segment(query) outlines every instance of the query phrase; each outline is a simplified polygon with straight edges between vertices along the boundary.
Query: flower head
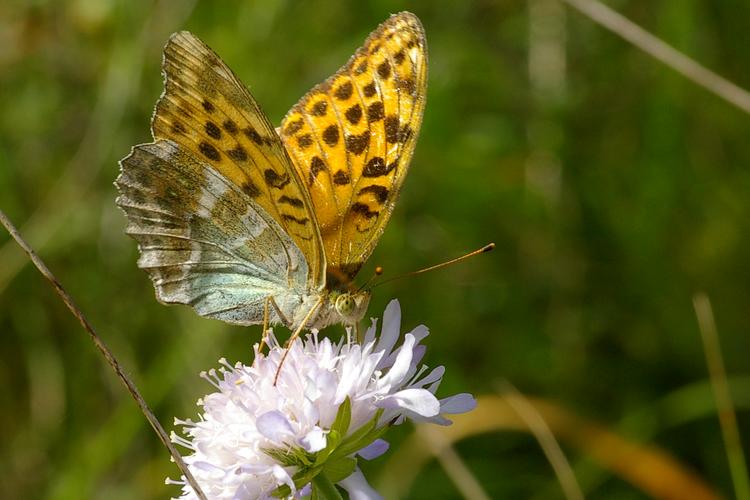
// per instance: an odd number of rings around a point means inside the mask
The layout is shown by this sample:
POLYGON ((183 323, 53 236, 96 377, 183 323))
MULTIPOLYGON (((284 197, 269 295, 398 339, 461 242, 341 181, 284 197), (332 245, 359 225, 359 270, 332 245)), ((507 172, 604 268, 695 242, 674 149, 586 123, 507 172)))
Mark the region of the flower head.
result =
MULTIPOLYGON (((419 343, 429 334, 427 328, 421 325, 405 335, 401 345, 393 349, 400 337, 400 306, 394 299, 385 309, 380 335, 376 336, 377 322, 374 318, 361 345, 344 338, 336 344, 314 333, 292 344, 276 385, 274 379, 284 350, 271 334, 269 354, 263 355, 255 345, 255 362, 251 367, 238 363, 233 366, 221 359, 222 368, 201 375, 218 389, 198 402, 204 409, 199 421, 177 420, 187 437, 172 436, 173 441, 193 451, 184 459, 209 498, 248 499, 284 496, 295 498, 308 494, 311 487, 326 488, 338 484, 354 498, 379 498, 356 466, 358 458, 371 459, 385 452, 388 446, 380 437, 391 424, 399 424, 406 418, 419 422, 450 423, 443 415, 467 412, 475 407, 472 395, 462 394, 439 400, 434 396, 445 369, 438 367, 427 373, 428 368, 420 363, 426 348, 419 343)), ((184 485, 181 499, 197 498, 185 480, 173 482, 184 485)))

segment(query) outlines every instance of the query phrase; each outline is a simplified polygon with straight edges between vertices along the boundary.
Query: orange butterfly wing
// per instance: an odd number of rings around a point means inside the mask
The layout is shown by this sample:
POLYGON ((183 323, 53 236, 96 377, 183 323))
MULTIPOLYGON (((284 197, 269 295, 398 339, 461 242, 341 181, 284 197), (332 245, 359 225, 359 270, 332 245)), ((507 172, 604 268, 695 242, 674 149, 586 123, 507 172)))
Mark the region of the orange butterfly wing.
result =
POLYGON ((304 254, 309 269, 308 284, 313 290, 323 285, 325 277, 325 256, 308 191, 291 162, 276 132, 251 94, 222 60, 205 44, 189 32, 180 32, 172 35, 164 50, 163 70, 165 77, 165 90, 157 104, 152 123, 154 140, 168 139, 210 166, 239 188, 281 225, 304 254))
POLYGON ((420 21, 411 13, 404 12, 392 16, 372 33, 345 66, 305 95, 286 115, 280 128, 281 138, 302 180, 309 190, 325 249, 329 287, 348 284, 371 254, 391 215, 411 159, 422 120, 426 94, 427 66, 426 40, 420 21))

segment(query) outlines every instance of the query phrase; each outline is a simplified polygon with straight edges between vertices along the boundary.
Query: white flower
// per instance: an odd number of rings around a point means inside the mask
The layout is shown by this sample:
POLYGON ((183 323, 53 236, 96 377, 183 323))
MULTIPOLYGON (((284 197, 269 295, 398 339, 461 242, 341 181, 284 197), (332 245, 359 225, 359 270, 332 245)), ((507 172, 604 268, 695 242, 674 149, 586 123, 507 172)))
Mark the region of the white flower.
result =
MULTIPOLYGON (((368 484, 356 465, 357 458, 372 459, 385 452, 389 444, 380 438, 389 425, 401 423, 405 417, 418 422, 451 423, 442 415, 467 412, 475 407, 475 400, 470 394, 461 394, 440 400, 434 396, 445 369, 440 366, 425 374, 428 368, 420 363, 426 348, 419 343, 429 334, 426 326, 419 326, 404 336, 403 344, 393 350, 400 336, 400 305, 395 299, 385 309, 380 336, 376 338, 377 322, 374 318, 362 345, 343 339, 335 344, 326 338, 319 340, 316 333, 294 343, 283 365, 276 386, 274 380, 284 350, 271 334, 269 355, 263 355, 255 345, 255 362, 251 367, 238 363, 233 366, 220 359, 221 369, 200 374, 219 390, 198 401, 204 410, 198 422, 177 420, 187 437, 172 436, 173 441, 193 450, 185 460, 207 496, 212 499, 244 499, 267 498, 280 495, 295 498, 309 494, 312 488, 318 488, 323 499, 325 489, 337 484, 346 490, 353 499, 381 498, 368 484)), ((181 499, 198 498, 183 479, 172 483, 184 485, 181 499)))

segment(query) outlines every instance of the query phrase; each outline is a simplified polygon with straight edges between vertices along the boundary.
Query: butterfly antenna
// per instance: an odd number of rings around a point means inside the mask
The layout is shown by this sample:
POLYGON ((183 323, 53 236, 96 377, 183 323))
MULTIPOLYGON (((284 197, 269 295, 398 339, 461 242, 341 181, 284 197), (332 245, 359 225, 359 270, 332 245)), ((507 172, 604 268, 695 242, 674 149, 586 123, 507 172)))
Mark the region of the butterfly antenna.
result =
POLYGON ((471 257, 493 250, 495 247, 495 243, 489 243, 481 248, 468 253, 456 258, 425 268, 394 277, 375 284, 370 288, 374 288, 389 282, 403 278, 420 274, 437 269, 460 262, 471 257))
POLYGON ((362 285, 357 289, 355 293, 357 293, 361 291, 367 287, 375 278, 380 276, 382 275, 384 271, 382 267, 381 266, 377 266, 374 271, 373 275, 362 285))

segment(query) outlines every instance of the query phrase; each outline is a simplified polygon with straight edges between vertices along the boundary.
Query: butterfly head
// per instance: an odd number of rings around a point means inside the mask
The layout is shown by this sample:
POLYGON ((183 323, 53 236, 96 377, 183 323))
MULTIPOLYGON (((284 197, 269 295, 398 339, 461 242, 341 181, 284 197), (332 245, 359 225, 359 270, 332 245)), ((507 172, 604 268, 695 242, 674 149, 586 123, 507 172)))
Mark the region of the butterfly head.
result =
POLYGON ((340 292, 331 298, 336 311, 342 319, 342 322, 350 324, 360 321, 364 315, 367 309, 371 295, 369 291, 364 291, 348 292, 340 292))

